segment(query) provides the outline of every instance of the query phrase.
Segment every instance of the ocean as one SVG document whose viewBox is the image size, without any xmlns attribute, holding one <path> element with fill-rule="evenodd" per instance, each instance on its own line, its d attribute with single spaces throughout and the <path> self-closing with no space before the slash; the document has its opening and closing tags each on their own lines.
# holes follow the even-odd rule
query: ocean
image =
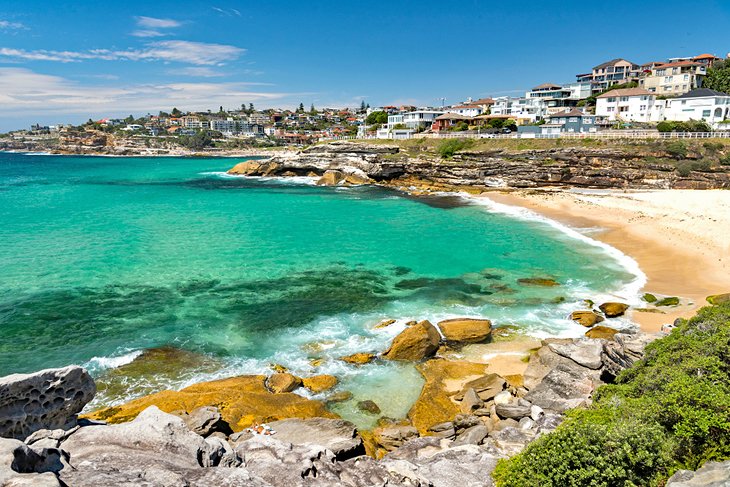
<svg viewBox="0 0 730 487">
<path fill-rule="evenodd" d="M 274 179 L 227 176 L 224 172 L 242 159 L 86 157 L 0 153 L 0 375 L 74 364 L 86 366 L 102 385 L 92 407 L 115 404 L 145 393 L 239 373 L 269 373 L 271 364 L 282 364 L 298 374 L 333 373 L 342 379 L 337 389 L 352 391 L 356 400 L 370 399 L 379 404 L 385 416 L 402 417 L 418 395 L 422 379 L 412 364 L 376 363 L 357 368 L 335 358 L 360 351 L 382 351 L 409 319 L 438 321 L 450 317 L 487 317 L 497 326 L 512 325 L 532 336 L 578 336 L 586 330 L 566 318 L 585 299 L 635 299 L 644 278 L 633 260 L 577 231 L 519 209 L 452 195 L 417 198 L 379 187 L 316 187 L 309 178 Z M 114 368 L 128 364 L 145 350 L 161 348 L 176 357 L 158 374 L 114 375 Z M 525 286 L 517 280 L 535 277 L 555 279 L 559 287 Z M 362 422 L 353 407 L 341 406 L 343 415 Z M 400 320 L 386 329 L 374 329 L 376 323 L 389 318 Z"/>
</svg>

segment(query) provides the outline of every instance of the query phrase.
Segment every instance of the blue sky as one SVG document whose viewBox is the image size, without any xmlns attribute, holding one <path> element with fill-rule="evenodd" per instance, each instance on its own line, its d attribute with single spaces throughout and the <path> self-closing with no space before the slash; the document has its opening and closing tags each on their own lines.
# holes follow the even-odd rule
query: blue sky
<svg viewBox="0 0 730 487">
<path fill-rule="evenodd" d="M 707 52 L 723 56 L 729 52 L 730 1 L 694 1 L 592 2 L 565 0 L 559 3 L 539 1 L 333 1 L 219 0 L 137 1 L 1 0 L 0 5 L 0 132 L 34 123 L 80 122 L 92 117 L 153 113 L 176 106 L 181 109 L 231 108 L 242 105 L 292 107 L 301 102 L 318 106 L 358 105 L 362 99 L 373 105 L 408 103 L 418 105 L 438 104 L 442 96 L 451 104 L 472 97 L 516 95 L 541 82 L 566 82 L 574 80 L 574 75 L 610 58 L 623 57 L 638 63 Z"/>
</svg>

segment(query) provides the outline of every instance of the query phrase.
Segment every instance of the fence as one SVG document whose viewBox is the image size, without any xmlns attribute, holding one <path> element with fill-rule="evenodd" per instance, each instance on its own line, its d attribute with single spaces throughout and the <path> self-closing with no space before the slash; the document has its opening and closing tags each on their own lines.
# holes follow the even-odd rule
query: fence
<svg viewBox="0 0 730 487">
<path fill-rule="evenodd" d="M 704 132 L 669 132 L 647 131 L 600 131 L 602 132 L 584 133 L 567 133 L 545 134 L 528 133 L 522 134 L 518 133 L 504 134 L 491 134 L 472 132 L 452 132 L 423 134 L 417 135 L 414 137 L 443 138 L 488 138 L 511 139 L 699 139 L 722 138 L 730 138 L 730 131 Z"/>
</svg>

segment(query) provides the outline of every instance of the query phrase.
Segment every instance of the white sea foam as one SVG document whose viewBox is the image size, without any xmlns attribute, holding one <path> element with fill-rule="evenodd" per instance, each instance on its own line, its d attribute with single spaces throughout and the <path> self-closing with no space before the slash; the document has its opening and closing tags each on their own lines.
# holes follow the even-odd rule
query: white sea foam
<svg viewBox="0 0 730 487">
<path fill-rule="evenodd" d="M 92 357 L 85 365 L 86 368 L 96 372 L 112 368 L 117 368 L 132 362 L 137 357 L 142 354 L 142 350 L 136 350 L 129 352 L 122 355 L 106 357 Z"/>
<path fill-rule="evenodd" d="M 617 249 L 603 242 L 594 239 L 577 230 L 559 222 L 541 215 L 529 209 L 521 207 L 508 205 L 496 202 L 484 196 L 476 197 L 467 194 L 459 193 L 463 197 L 473 203 L 486 207 L 488 211 L 506 215 L 528 221 L 537 222 L 548 225 L 570 237 L 602 250 L 606 254 L 619 263 L 626 271 L 634 276 L 633 280 L 620 289 L 616 291 L 615 296 L 605 296 L 606 298 L 619 297 L 633 304 L 639 304 L 639 294 L 647 281 L 646 275 L 640 268 L 636 260 Z M 594 229 L 589 233 L 595 233 Z"/>
<path fill-rule="evenodd" d="M 214 172 L 202 172 L 201 175 L 210 175 L 225 178 L 233 178 L 246 179 L 263 182 L 272 181 L 283 184 L 302 185 L 306 185 L 311 186 L 315 185 L 319 178 L 318 177 L 302 176 L 253 176 L 247 175 L 231 174 L 224 172 L 212 171 Z"/>
</svg>

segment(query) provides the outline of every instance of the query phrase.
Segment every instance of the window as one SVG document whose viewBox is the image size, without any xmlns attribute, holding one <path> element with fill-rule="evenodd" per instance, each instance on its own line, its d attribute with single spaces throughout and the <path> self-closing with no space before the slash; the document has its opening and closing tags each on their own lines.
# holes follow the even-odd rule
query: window
<svg viewBox="0 0 730 487">
<path fill-rule="evenodd" d="M 608 99 L 607 97 L 607 102 L 610 103 L 614 103 L 616 100 L 617 99 L 613 97 L 609 97 Z"/>
<path fill-rule="evenodd" d="M 607 111 L 610 112 L 611 112 L 615 111 L 615 107 L 607 107 Z"/>
<path fill-rule="evenodd" d="M 641 95 L 641 100 L 644 101 L 648 100 L 648 96 L 644 95 L 642 97 Z"/>
<path fill-rule="evenodd" d="M 647 106 L 645 105 L 641 105 L 640 107 L 640 111 L 645 111 L 647 108 Z"/>
<path fill-rule="evenodd" d="M 683 76 L 683 80 L 686 81 L 690 80 L 689 79 L 689 75 L 687 74 L 686 74 Z"/>
<path fill-rule="evenodd" d="M 665 76 L 664 79 L 664 83 L 670 83 L 672 81 L 672 77 L 670 76 Z"/>
<path fill-rule="evenodd" d="M 627 96 L 622 96 L 624 97 L 620 97 L 620 101 L 625 102 L 629 101 Z"/>
<path fill-rule="evenodd" d="M 702 115 L 703 118 L 710 117 L 711 115 L 711 110 L 703 110 Z"/>
</svg>

